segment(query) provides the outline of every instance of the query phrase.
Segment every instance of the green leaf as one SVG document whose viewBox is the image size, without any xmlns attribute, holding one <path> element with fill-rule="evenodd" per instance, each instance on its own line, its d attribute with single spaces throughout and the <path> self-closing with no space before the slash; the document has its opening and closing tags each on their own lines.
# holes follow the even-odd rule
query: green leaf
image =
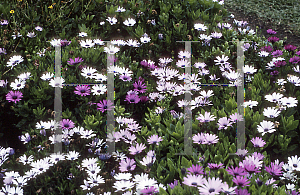
<svg viewBox="0 0 300 195">
<path fill-rule="evenodd" d="M 183 156 L 181 160 L 181 164 L 184 168 L 188 168 L 192 166 L 192 163 L 189 159 L 189 161 Z"/>
</svg>

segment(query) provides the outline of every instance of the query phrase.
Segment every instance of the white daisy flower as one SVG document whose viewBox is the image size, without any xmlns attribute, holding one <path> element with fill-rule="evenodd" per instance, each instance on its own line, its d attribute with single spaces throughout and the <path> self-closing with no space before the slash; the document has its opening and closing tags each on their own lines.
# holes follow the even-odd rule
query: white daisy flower
<svg viewBox="0 0 300 195">
<path fill-rule="evenodd" d="M 86 37 L 87 35 L 88 34 L 84 32 L 80 32 L 78 36 L 81 37 Z"/>
<path fill-rule="evenodd" d="M 123 9 L 125 8 L 119 6 L 115 12 L 125 12 L 126 10 L 127 9 Z"/>
<path fill-rule="evenodd" d="M 114 54 L 118 52 L 119 51 L 121 50 L 117 47 L 111 46 L 109 47 L 104 47 L 104 52 L 110 54 Z"/>
<path fill-rule="evenodd" d="M 61 39 L 54 39 L 50 41 L 50 43 L 53 47 L 58 46 L 62 45 L 61 44 Z"/>
<path fill-rule="evenodd" d="M 103 21 L 98 24 L 103 25 L 105 24 L 105 21 Z"/>
<path fill-rule="evenodd" d="M 35 33 L 33 32 L 28 32 L 27 36 L 31 38 L 36 37 Z"/>
<path fill-rule="evenodd" d="M 96 69 L 89 67 L 85 67 L 87 68 L 84 68 L 80 71 L 82 71 L 81 75 L 87 78 L 91 78 L 92 79 L 93 78 L 93 74 L 97 71 Z"/>
<path fill-rule="evenodd" d="M 140 40 L 142 43 L 147 43 L 151 41 L 151 38 L 149 37 L 143 36 L 145 37 L 141 37 Z"/>
<path fill-rule="evenodd" d="M 93 40 L 95 44 L 102 45 L 104 45 L 106 43 L 100 39 L 95 39 Z"/>
<path fill-rule="evenodd" d="M 95 79 L 95 81 L 100 82 L 107 81 L 107 76 L 97 73 L 94 73 L 92 76 L 93 79 Z"/>
<path fill-rule="evenodd" d="M 262 57 L 266 57 L 270 54 L 269 53 L 265 51 L 260 51 L 262 52 L 258 52 L 259 56 Z"/>
<path fill-rule="evenodd" d="M 25 72 L 27 73 L 23 73 L 18 76 L 19 79 L 26 80 L 30 78 L 31 76 L 30 77 L 31 73 L 29 72 Z"/>
<path fill-rule="evenodd" d="M 63 78 L 59 77 L 54 77 L 54 79 L 51 79 L 49 83 L 49 85 L 51 85 L 53 87 L 58 87 L 63 88 L 63 84 L 65 81 Z"/>
<path fill-rule="evenodd" d="M 52 73 L 46 72 L 48 73 L 44 73 L 40 78 L 43 80 L 51 80 L 49 79 L 53 78 L 54 74 Z"/>
<path fill-rule="evenodd" d="M 133 47 L 139 47 L 140 45 L 140 43 L 136 40 L 129 39 L 127 42 L 127 45 Z"/>
<path fill-rule="evenodd" d="M 272 133 L 276 131 L 277 130 L 273 128 L 275 127 L 273 122 L 269 121 L 267 121 L 263 120 L 257 127 L 258 132 L 262 133 L 262 136 L 267 133 Z"/>
<path fill-rule="evenodd" d="M 107 86 L 105 85 L 94 85 L 92 88 L 91 93 L 92 91 L 93 95 L 98 95 L 105 94 L 105 93 L 107 90 Z"/>
<path fill-rule="evenodd" d="M 90 48 L 94 46 L 96 44 L 94 43 L 93 42 L 93 41 L 89 39 L 85 40 L 86 41 L 82 40 L 80 42 L 81 47 L 88 48 Z"/>
<path fill-rule="evenodd" d="M 129 26 L 134 26 L 136 24 L 136 20 L 131 18 L 129 18 L 123 22 L 124 25 Z"/>
<path fill-rule="evenodd" d="M 15 81 L 16 82 L 11 82 L 10 86 L 14 89 L 12 90 L 16 90 L 23 89 L 25 86 L 26 81 L 25 81 L 21 79 L 17 80 L 16 78 Z"/>
<path fill-rule="evenodd" d="M 199 31 L 206 31 L 207 27 L 204 25 L 200 23 L 196 23 L 195 25 L 194 23 L 194 28 Z"/>
<path fill-rule="evenodd" d="M 117 23 L 117 19 L 114 17 L 108 17 L 106 20 L 111 24 L 109 25 L 113 25 Z"/>
</svg>

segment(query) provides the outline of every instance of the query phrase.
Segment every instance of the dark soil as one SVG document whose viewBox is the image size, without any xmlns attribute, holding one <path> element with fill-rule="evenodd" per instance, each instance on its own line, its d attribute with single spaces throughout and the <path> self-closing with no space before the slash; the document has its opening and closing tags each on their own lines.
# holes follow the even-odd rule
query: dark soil
<svg viewBox="0 0 300 195">
<path fill-rule="evenodd" d="M 228 11 L 229 13 L 234 15 L 234 19 L 231 19 L 232 22 L 235 19 L 241 21 L 241 20 L 246 21 L 248 22 L 248 26 L 250 26 L 255 32 L 257 26 L 259 27 L 257 36 L 264 36 L 267 38 L 271 36 L 275 36 L 282 40 L 286 37 L 287 37 L 285 44 L 290 44 L 296 46 L 299 50 L 300 46 L 300 36 L 298 36 L 287 31 L 288 28 L 284 25 L 276 26 L 272 24 L 271 19 L 265 20 L 263 20 L 254 14 L 244 14 L 244 11 L 240 11 L 231 9 L 227 7 L 225 7 Z M 273 35 L 268 34 L 266 30 L 271 29 L 277 32 L 277 34 Z"/>
</svg>

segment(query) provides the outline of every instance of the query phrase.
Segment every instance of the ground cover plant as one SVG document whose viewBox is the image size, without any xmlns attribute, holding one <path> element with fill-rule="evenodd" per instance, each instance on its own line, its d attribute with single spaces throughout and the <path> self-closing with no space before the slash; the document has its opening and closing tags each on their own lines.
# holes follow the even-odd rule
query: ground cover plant
<svg viewBox="0 0 300 195">
<path fill-rule="evenodd" d="M 268 29 L 266 38 L 257 36 L 258 30 L 249 28 L 247 21 L 236 20 L 223 6 L 223 1 L 192 0 L 158 1 L 110 1 L 98 0 L 42 1 L 19 0 L 1 2 L 0 90 L 1 116 L 1 194 L 10 194 L 188 194 L 298 194 L 300 165 L 299 138 L 299 75 L 300 52 L 298 48 L 279 39 L 275 30 Z M 184 119 L 188 117 L 183 110 L 187 105 L 191 105 L 193 155 L 175 155 L 184 152 Z M 245 95 L 244 116 L 238 114 L 236 94 L 240 79 L 244 79 Z M 62 121 L 55 123 L 54 94 L 57 87 L 62 89 Z M 236 138 L 237 122 L 245 120 L 245 150 L 237 150 Z M 245 42 L 242 47 L 244 54 L 244 75 L 240 75 L 237 69 L 237 40 Z M 62 153 L 54 153 L 54 132 L 57 127 L 62 128 Z M 107 88 L 108 72 L 114 72 L 114 102 L 107 99 Z M 61 45 L 61 77 L 55 77 L 55 48 Z M 116 124 L 115 133 L 107 133 L 107 114 L 113 109 Z M 115 153 L 106 154 L 108 141 L 115 141 Z M 185 50 L 185 44 L 175 41 L 200 41 L 191 43 L 191 52 Z M 184 69 L 191 66 L 192 75 L 186 75 Z M 185 93 L 191 93 L 191 103 L 185 100 Z M 107 69 L 107 61 L 114 63 L 114 68 Z M 198 85 L 202 84 L 231 84 L 222 86 Z M 185 90 L 186 83 L 191 84 L 191 91 Z M 111 41 L 112 46 L 108 46 L 106 41 Z"/>
</svg>

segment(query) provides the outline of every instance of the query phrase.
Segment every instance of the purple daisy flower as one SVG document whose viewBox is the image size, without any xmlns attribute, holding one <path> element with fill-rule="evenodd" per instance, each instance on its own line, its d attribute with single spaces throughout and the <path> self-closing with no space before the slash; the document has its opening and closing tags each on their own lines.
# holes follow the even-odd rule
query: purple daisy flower
<svg viewBox="0 0 300 195">
<path fill-rule="evenodd" d="M 280 40 L 279 38 L 275 37 L 269 37 L 268 40 L 269 42 L 274 43 Z"/>
<path fill-rule="evenodd" d="M 206 135 L 201 132 L 201 134 L 199 133 L 193 136 L 193 143 L 196 143 L 201 144 L 205 141 L 206 137 Z"/>
<path fill-rule="evenodd" d="M 235 191 L 236 195 L 250 195 L 250 193 L 248 193 L 247 189 L 235 189 Z"/>
<path fill-rule="evenodd" d="M 140 100 L 142 103 L 145 103 L 150 99 L 146 96 L 142 96 L 141 95 Z"/>
<path fill-rule="evenodd" d="M 253 143 L 254 147 L 265 147 L 263 146 L 267 143 L 266 142 L 265 143 L 263 139 L 259 137 L 254 137 L 256 138 L 252 138 L 251 141 Z"/>
<path fill-rule="evenodd" d="M 97 103 L 98 108 L 97 109 L 98 111 L 99 109 L 102 113 L 107 110 L 113 110 L 111 109 L 115 107 L 111 105 L 113 105 L 113 104 L 110 100 L 106 101 L 108 100 L 103 100 L 103 102 L 100 101 L 100 103 Z"/>
<path fill-rule="evenodd" d="M 135 164 L 135 160 L 133 159 L 131 159 L 127 157 L 124 161 L 123 159 L 120 163 L 119 162 L 120 166 L 119 168 L 121 172 L 129 171 L 133 171 L 134 170 L 136 166 Z"/>
<path fill-rule="evenodd" d="M 249 186 L 248 184 L 251 182 L 246 178 L 241 176 L 236 176 L 232 181 L 237 185 L 242 187 Z"/>
<path fill-rule="evenodd" d="M 229 173 L 227 174 L 230 174 L 234 176 L 240 176 L 247 175 L 247 172 L 244 171 L 246 170 L 242 167 L 235 167 L 234 169 L 232 165 L 230 169 L 229 167 L 225 170 Z"/>
<path fill-rule="evenodd" d="M 0 48 L 0 54 L 7 54 L 5 48 Z"/>
<path fill-rule="evenodd" d="M 267 32 L 269 34 L 275 34 L 278 33 L 272 30 L 272 29 L 268 29 Z"/>
<path fill-rule="evenodd" d="M 148 188 L 145 188 L 142 190 L 141 191 L 142 194 L 148 194 L 153 195 L 154 193 L 158 193 L 157 188 L 156 188 L 153 186 L 152 186 Z"/>
<path fill-rule="evenodd" d="M 174 182 L 169 184 L 167 185 L 169 185 L 171 189 L 172 189 L 176 188 L 174 187 L 178 185 L 178 180 L 174 180 Z"/>
<path fill-rule="evenodd" d="M 277 51 L 272 52 L 273 57 L 278 57 L 282 55 L 283 55 L 283 51 L 279 50 L 275 50 Z"/>
<path fill-rule="evenodd" d="M 208 163 L 209 168 L 212 170 L 216 170 L 221 168 L 225 168 L 224 167 L 222 163 L 217 164 L 213 163 Z"/>
<path fill-rule="evenodd" d="M 288 51 L 293 51 L 297 49 L 297 47 L 289 44 L 287 45 L 286 46 L 285 44 L 284 49 Z"/>
<path fill-rule="evenodd" d="M 135 94 L 129 94 L 131 95 L 127 95 L 124 101 L 128 101 L 128 103 L 135 103 L 135 104 L 139 102 L 140 100 L 139 96 Z"/>
<path fill-rule="evenodd" d="M 71 41 L 67 41 L 65 38 L 65 40 L 61 40 L 61 47 L 64 47 L 70 45 Z"/>
<path fill-rule="evenodd" d="M 300 55 L 300 51 L 299 51 L 295 53 L 298 55 Z"/>
<path fill-rule="evenodd" d="M 125 74 L 123 74 L 119 76 L 119 80 L 120 79 L 123 81 L 128 82 L 126 81 L 131 81 L 132 79 L 129 75 Z"/>
<path fill-rule="evenodd" d="M 254 165 L 256 164 L 246 164 L 245 163 L 244 168 L 249 174 L 256 173 L 262 172 L 258 170 L 260 169 Z"/>
<path fill-rule="evenodd" d="M 293 64 L 297 64 L 300 60 L 300 58 L 297 56 L 293 56 L 295 57 L 290 58 L 289 62 L 291 62 Z"/>
<path fill-rule="evenodd" d="M 134 90 L 139 92 L 142 93 L 146 92 L 147 88 L 146 90 L 147 85 L 146 87 L 145 84 L 141 83 L 143 82 L 139 80 L 137 84 L 136 82 L 132 85 L 136 88 Z"/>
<path fill-rule="evenodd" d="M 273 51 L 273 48 L 270 46 L 265 46 L 261 48 L 260 51 L 264 51 L 269 52 Z"/>
<path fill-rule="evenodd" d="M 60 124 L 63 130 L 64 129 L 71 129 L 75 127 L 74 122 L 70 121 L 72 120 L 66 119 L 62 119 L 62 122 L 61 120 Z"/>
<path fill-rule="evenodd" d="M 75 87 L 76 91 L 74 91 L 75 94 L 83 96 L 90 95 L 90 87 L 86 85 L 82 86 L 79 86 Z"/>
<path fill-rule="evenodd" d="M 276 163 L 271 162 L 271 166 L 265 167 L 265 170 L 274 177 L 275 176 L 280 176 L 282 175 L 282 171 L 280 170 L 282 170 L 282 166 L 280 165 L 274 164 Z"/>
<path fill-rule="evenodd" d="M 188 171 L 196 175 L 203 174 L 204 174 L 203 169 L 204 168 L 200 165 L 195 165 L 197 166 L 193 165 L 191 166 L 193 167 L 187 168 Z"/>
<path fill-rule="evenodd" d="M 10 101 L 9 102 L 13 101 L 15 104 L 18 100 L 19 102 L 23 96 L 22 92 L 18 91 L 10 91 L 6 96 L 6 100 Z"/>
<path fill-rule="evenodd" d="M 71 58 L 68 59 L 71 61 L 68 61 L 69 66 L 70 65 L 72 65 L 85 61 L 81 58 L 77 57 L 76 59 L 75 57 L 75 61 Z"/>
<path fill-rule="evenodd" d="M 220 130 L 224 128 L 225 129 L 226 129 L 230 126 L 232 126 L 232 123 L 229 118 L 228 120 L 227 117 L 223 117 L 219 119 L 218 122 L 219 127 L 218 130 Z"/>
<path fill-rule="evenodd" d="M 145 144 L 141 143 L 142 144 L 137 143 L 136 146 L 130 146 L 128 150 L 130 151 L 130 154 L 135 155 L 140 153 L 146 148 Z"/>
</svg>

